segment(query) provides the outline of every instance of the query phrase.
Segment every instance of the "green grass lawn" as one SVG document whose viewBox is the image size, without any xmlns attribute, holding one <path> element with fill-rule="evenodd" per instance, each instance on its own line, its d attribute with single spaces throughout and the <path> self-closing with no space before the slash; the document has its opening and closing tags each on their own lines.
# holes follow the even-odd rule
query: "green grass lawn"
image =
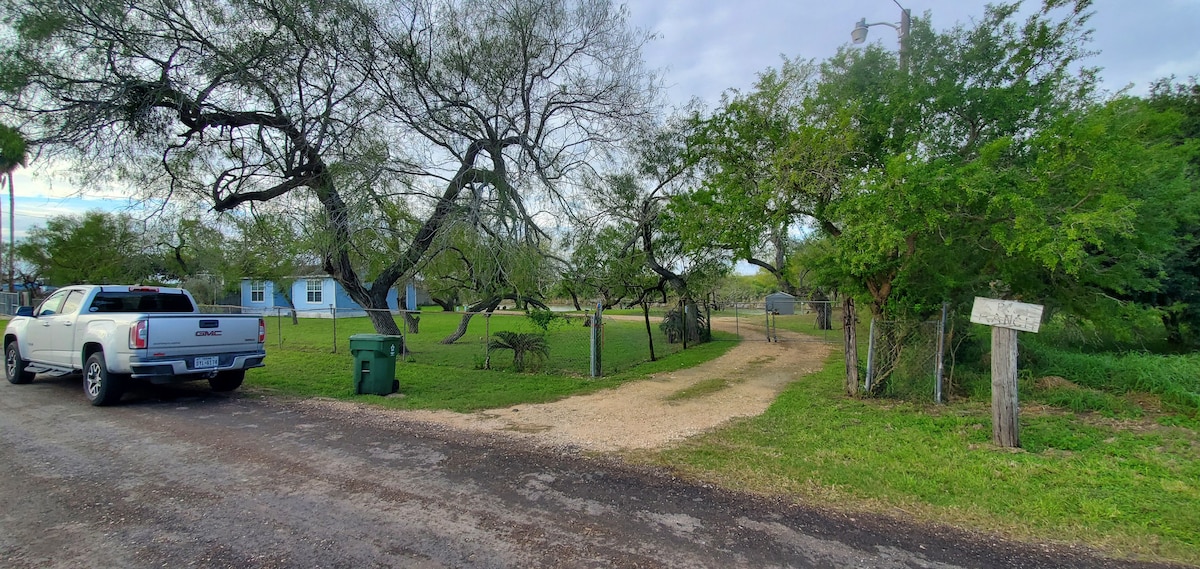
<svg viewBox="0 0 1200 569">
<path fill-rule="evenodd" d="M 589 328 L 584 327 L 580 318 L 552 324 L 546 333 L 551 355 L 537 373 L 515 373 L 508 370 L 512 363 L 512 352 L 492 351 L 488 361 L 485 338 L 499 330 L 535 332 L 541 331 L 522 315 L 494 315 L 489 319 L 478 316 L 471 320 L 467 334 L 453 345 L 443 345 L 439 342 L 458 326 L 461 313 L 426 312 L 421 315 L 420 333 L 406 336 L 409 355 L 397 362 L 396 379 L 400 382 L 402 398 L 353 395 L 353 358 L 348 348 L 351 334 L 374 333 L 367 318 L 338 319 L 336 325 L 329 319 L 302 319 L 294 326 L 289 319 L 268 318 L 267 367 L 249 371 L 246 385 L 293 396 L 357 399 L 391 407 L 467 411 L 549 401 L 608 388 L 658 372 L 686 368 L 718 356 L 737 344 L 733 341 L 712 342 L 683 350 L 679 344 L 669 345 L 652 319 L 657 362 L 650 362 L 644 321 L 605 321 L 602 366 L 603 378 L 589 378 Z M 720 334 L 718 340 L 737 340 L 732 335 Z"/>
<path fill-rule="evenodd" d="M 649 459 L 701 480 L 762 493 L 789 496 L 803 502 L 844 510 L 867 510 L 1031 539 L 1089 543 L 1116 554 L 1200 563 L 1200 441 L 1197 420 L 1181 416 L 1165 421 L 1109 419 L 1093 413 L 1080 414 L 1044 407 L 1022 411 L 1022 450 L 1011 451 L 992 446 L 989 403 L 985 401 L 967 401 L 945 406 L 923 405 L 887 400 L 851 399 L 844 396 L 841 350 L 832 355 L 824 370 L 791 385 L 764 414 L 692 440 Z"/>
</svg>

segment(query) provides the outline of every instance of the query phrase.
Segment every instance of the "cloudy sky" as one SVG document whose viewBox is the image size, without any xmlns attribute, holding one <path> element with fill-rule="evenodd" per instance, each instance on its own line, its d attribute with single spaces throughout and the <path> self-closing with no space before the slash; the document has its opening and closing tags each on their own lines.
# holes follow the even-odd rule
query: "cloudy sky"
<svg viewBox="0 0 1200 569">
<path fill-rule="evenodd" d="M 781 53 L 789 57 L 821 60 L 833 55 L 840 46 L 850 44 L 850 32 L 858 20 L 898 23 L 901 10 L 893 0 L 632 0 L 628 4 L 634 25 L 659 35 L 644 53 L 650 67 L 664 69 L 672 100 L 683 102 L 694 96 L 714 104 L 725 88 L 749 88 L 758 72 L 779 65 Z M 1102 68 L 1103 85 L 1109 92 L 1133 84 L 1135 93 L 1143 94 L 1149 81 L 1173 74 L 1181 78 L 1200 74 L 1200 0 L 1095 0 L 1089 26 L 1094 29 L 1092 50 L 1100 52 L 1087 63 Z M 942 29 L 977 18 L 983 13 L 986 2 L 975 0 L 900 0 L 917 17 L 931 16 L 934 28 Z M 872 26 L 867 40 L 895 48 L 898 36 L 890 27 Z M 1026 0 L 1026 12 L 1036 8 L 1041 2 Z"/>
<path fill-rule="evenodd" d="M 758 72 L 779 65 L 780 56 L 822 60 L 850 41 L 850 29 L 863 17 L 869 22 L 899 22 L 900 9 L 893 0 L 629 0 L 628 5 L 634 25 L 659 35 L 644 51 L 648 66 L 662 70 L 671 100 L 680 105 L 697 96 L 712 107 L 726 88 L 750 88 Z M 1094 0 L 1094 15 L 1088 24 L 1094 29 L 1092 49 L 1100 52 L 1089 63 L 1102 68 L 1103 87 L 1111 92 L 1132 84 L 1132 92 L 1142 94 L 1151 80 L 1173 74 L 1181 78 L 1200 74 L 1200 0 Z M 16 174 L 18 238 L 31 225 L 42 224 L 49 216 L 100 207 L 110 209 L 124 205 L 116 191 L 98 192 L 84 198 L 64 198 L 75 190 L 45 174 L 35 175 L 36 169 Z M 900 0 L 917 18 L 929 14 L 935 27 L 941 29 L 981 16 L 985 2 L 966 0 Z M 895 48 L 896 32 L 886 27 L 871 27 L 869 41 Z M 1029 10 L 1041 2 L 1026 1 Z"/>
</svg>

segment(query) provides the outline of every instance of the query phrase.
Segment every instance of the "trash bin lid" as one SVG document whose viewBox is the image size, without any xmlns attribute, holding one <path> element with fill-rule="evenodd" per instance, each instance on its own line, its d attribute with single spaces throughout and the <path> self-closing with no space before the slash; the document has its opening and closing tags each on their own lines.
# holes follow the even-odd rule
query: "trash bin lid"
<svg viewBox="0 0 1200 569">
<path fill-rule="evenodd" d="M 380 341 L 384 339 L 390 337 L 386 335 L 380 334 L 362 333 L 364 334 L 355 334 L 350 336 L 349 339 L 353 341 Z"/>
<path fill-rule="evenodd" d="M 394 353 L 403 344 L 403 336 L 399 335 L 369 334 L 356 334 L 349 337 L 349 342 L 351 351 L 366 350 L 373 350 L 388 353 Z"/>
</svg>

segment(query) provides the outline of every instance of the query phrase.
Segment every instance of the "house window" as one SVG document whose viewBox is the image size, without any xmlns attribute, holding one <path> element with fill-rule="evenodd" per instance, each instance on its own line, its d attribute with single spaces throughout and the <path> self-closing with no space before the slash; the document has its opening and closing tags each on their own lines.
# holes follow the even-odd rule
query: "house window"
<svg viewBox="0 0 1200 569">
<path fill-rule="evenodd" d="M 251 302 L 265 302 L 265 281 L 252 281 L 250 285 Z"/>
<path fill-rule="evenodd" d="M 323 281 L 320 279 L 309 279 L 306 281 L 307 297 L 307 302 L 311 304 L 316 303 L 321 303 L 322 299 Z"/>
</svg>

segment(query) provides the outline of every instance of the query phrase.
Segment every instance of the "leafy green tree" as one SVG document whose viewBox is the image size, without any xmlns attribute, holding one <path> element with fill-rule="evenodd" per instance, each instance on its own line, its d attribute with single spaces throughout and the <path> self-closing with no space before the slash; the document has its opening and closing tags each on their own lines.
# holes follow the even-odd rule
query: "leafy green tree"
<svg viewBox="0 0 1200 569">
<path fill-rule="evenodd" d="M 434 294 L 459 296 L 471 298 L 456 330 L 441 341 L 445 344 L 453 343 L 465 335 L 469 322 L 475 314 L 482 312 L 491 313 L 505 301 L 510 301 L 521 307 L 532 305 L 539 308 L 546 308 L 542 300 L 554 279 L 549 260 L 539 241 L 522 242 L 491 232 L 480 232 L 468 224 L 457 224 L 444 234 L 440 252 L 423 268 L 424 282 Z"/>
<path fill-rule="evenodd" d="M 558 186 L 619 139 L 629 124 L 640 120 L 650 107 L 653 80 L 641 67 L 640 48 L 649 37 L 628 27 L 628 12 L 604 0 L 522 0 L 481 5 L 460 0 L 421 0 L 394 4 L 342 0 L 314 3 L 198 1 L 140 4 L 135 11 L 106 0 L 18 0 L 5 5 L 14 33 L 0 38 L 0 76 L 4 78 L 0 108 L 34 126 L 30 140 L 65 158 L 75 158 L 81 174 L 101 177 L 118 176 L 161 195 L 207 202 L 218 212 L 290 198 L 316 208 L 321 240 L 314 239 L 323 269 L 365 308 L 378 332 L 399 333 L 397 323 L 385 309 L 389 288 L 416 275 L 437 250 L 432 248 L 459 206 L 467 203 L 481 226 L 519 225 L 536 234 L 539 230 L 534 212 L 566 201 Z M 373 247 L 357 247 L 361 234 L 387 230 L 388 262 L 376 266 Z"/>
<path fill-rule="evenodd" d="M 292 286 L 301 273 L 302 267 L 316 265 L 316 260 L 311 252 L 311 245 L 305 242 L 300 222 L 287 214 L 260 210 L 249 217 L 234 217 L 236 232 L 232 239 L 232 247 L 239 253 L 230 264 L 229 280 L 247 277 L 254 280 L 271 281 L 288 306 L 294 326 L 299 324 Z"/>
<path fill-rule="evenodd" d="M 642 304 L 649 339 L 648 302 L 653 291 L 670 292 L 690 307 L 688 314 L 694 319 L 700 314 L 695 301 L 710 292 L 718 279 L 729 272 L 732 261 L 719 247 L 688 246 L 684 237 L 692 221 L 687 214 L 680 215 L 669 207 L 674 199 L 690 190 L 693 170 L 686 153 L 686 144 L 694 123 L 677 118 L 662 125 L 649 128 L 630 143 L 628 167 L 592 181 L 593 201 L 604 206 L 594 220 L 597 227 L 608 228 L 607 239 L 618 239 L 619 246 L 610 257 L 616 270 L 607 275 L 609 284 L 619 286 L 618 293 L 638 295 L 635 304 Z M 700 341 L 700 326 L 689 325 L 690 341 Z M 659 280 L 652 286 L 643 273 L 646 269 Z M 606 236 L 602 229 L 596 235 Z"/>
<path fill-rule="evenodd" d="M 1159 289 L 1136 295 L 1136 301 L 1159 310 L 1169 343 L 1180 345 L 1195 342 L 1200 328 L 1200 222 L 1194 209 L 1183 207 L 1178 203 L 1165 203 L 1165 210 L 1182 214 L 1172 236 L 1174 247 L 1163 261 L 1163 273 Z M 1200 182 L 1196 175 L 1200 170 L 1200 87 L 1195 76 L 1186 81 L 1163 79 L 1153 83 L 1147 102 L 1151 108 L 1166 113 L 1174 113 L 1180 118 L 1178 126 L 1170 141 L 1189 156 L 1191 187 L 1183 204 L 1194 203 L 1200 196 Z"/>
<path fill-rule="evenodd" d="M 81 216 L 60 216 L 48 219 L 44 227 L 34 227 L 17 246 L 17 255 L 25 263 L 31 266 L 30 272 L 41 275 L 47 284 L 61 286 L 72 284 L 120 284 L 157 282 L 160 277 L 156 272 L 152 244 L 146 244 L 144 228 L 128 214 L 91 211 Z"/>
<path fill-rule="evenodd" d="M 681 233 L 692 247 L 710 247 L 715 244 L 732 252 L 734 256 L 766 271 L 775 277 L 777 290 L 799 295 L 797 275 L 788 265 L 796 243 L 794 235 L 802 229 L 803 216 L 809 215 L 806 200 L 792 192 L 799 186 L 784 179 L 788 173 L 774 165 L 777 157 L 813 147 L 796 143 L 801 130 L 808 128 L 801 104 L 813 87 L 817 69 L 812 62 L 785 59 L 780 69 L 770 69 L 760 75 L 750 92 L 730 91 L 723 96 L 721 107 L 712 116 L 700 121 L 688 141 L 690 159 L 699 165 L 703 173 L 701 186 L 694 191 L 678 195 L 671 205 Z"/>
<path fill-rule="evenodd" d="M 820 225 L 832 239 L 827 262 L 820 264 L 825 277 L 846 291 L 867 293 L 874 315 L 887 311 L 929 313 L 940 303 L 899 303 L 907 295 L 895 296 L 898 285 L 923 286 L 909 273 L 919 266 L 938 265 L 952 271 L 936 282 L 962 290 L 978 287 L 971 277 L 979 271 L 948 268 L 945 243 L 968 242 L 978 235 L 992 236 L 995 228 L 1016 227 L 1014 219 L 990 219 L 974 206 L 995 208 L 1038 188 L 1027 185 L 995 183 L 982 187 L 1000 167 L 1037 180 L 1038 156 L 1026 143 L 1031 133 L 1042 132 L 1082 105 L 1094 79 L 1091 70 L 1073 71 L 1083 52 L 1079 42 L 1086 37 L 1087 1 L 1069 3 L 1051 0 L 1023 22 L 1016 22 L 1017 5 L 991 5 L 977 22 L 936 34 L 924 19 L 913 24 L 910 72 L 905 74 L 894 60 L 876 50 L 844 51 L 823 65 L 821 85 L 813 102 L 817 117 L 842 116 L 848 108 L 853 120 L 842 123 L 856 152 L 848 153 L 838 194 L 823 207 L 828 221 Z M 963 251 L 965 258 L 997 260 L 1028 250 L 1015 245 L 1007 250 Z M 1060 246 L 1082 243 L 1084 235 L 1063 233 Z M 1098 201 L 1083 204 L 1077 213 L 1103 205 Z"/>
</svg>

